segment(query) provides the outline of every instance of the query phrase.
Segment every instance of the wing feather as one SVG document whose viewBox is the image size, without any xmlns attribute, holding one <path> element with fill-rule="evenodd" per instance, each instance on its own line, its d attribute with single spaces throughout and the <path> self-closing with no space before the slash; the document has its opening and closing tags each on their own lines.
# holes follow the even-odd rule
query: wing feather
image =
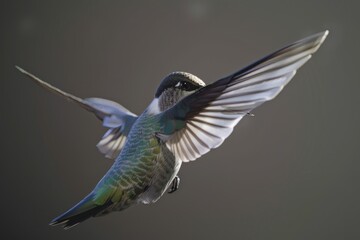
<svg viewBox="0 0 360 240">
<path fill-rule="evenodd" d="M 230 75 L 200 89 L 194 93 L 184 98 L 174 106 L 163 113 L 164 121 L 182 120 L 186 122 L 185 127 L 180 129 L 173 129 L 168 138 L 166 144 L 175 154 L 177 158 L 185 162 L 195 160 L 212 149 L 220 146 L 225 139 L 231 134 L 235 125 L 247 114 L 253 109 L 265 102 L 270 100 L 277 96 L 281 91 L 295 75 L 297 70 L 310 59 L 312 54 L 316 52 L 327 36 L 328 30 L 314 35 L 289 45 Z"/>
<path fill-rule="evenodd" d="M 109 128 L 97 145 L 98 149 L 107 157 L 113 159 L 119 154 L 126 140 L 126 137 L 137 117 L 137 116 L 119 104 L 110 100 L 99 98 L 87 98 L 83 99 L 61 90 L 42 80 L 30 73 L 17 66 L 15 67 L 22 73 L 26 75 L 37 84 L 49 91 L 59 95 L 69 101 L 74 102 L 83 108 L 95 114 L 95 116 L 103 122 L 103 126 Z"/>
</svg>

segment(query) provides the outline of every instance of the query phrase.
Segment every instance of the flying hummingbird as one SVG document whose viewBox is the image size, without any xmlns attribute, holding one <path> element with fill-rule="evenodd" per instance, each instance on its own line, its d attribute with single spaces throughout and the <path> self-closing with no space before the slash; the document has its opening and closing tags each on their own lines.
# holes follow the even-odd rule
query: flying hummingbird
<svg viewBox="0 0 360 240">
<path fill-rule="evenodd" d="M 65 92 L 43 81 L 17 66 L 18 70 L 31 78 L 34 82 L 52 92 L 56 93 L 88 110 L 96 115 L 108 130 L 97 145 L 98 149 L 107 157 L 115 160 L 112 166 L 91 192 L 82 200 L 69 210 L 51 221 L 50 225 L 61 225 L 65 228 L 69 228 L 91 217 L 102 216 L 114 211 L 119 211 L 138 203 L 150 204 L 156 202 L 166 191 L 173 192 L 179 187 L 178 172 L 183 162 L 194 161 L 212 149 L 219 147 L 231 133 L 238 122 L 253 109 L 277 96 L 286 84 L 292 79 L 296 72 L 318 49 L 328 34 L 328 30 L 306 38 L 289 45 L 273 53 L 226 77 L 207 85 L 199 78 L 189 73 L 183 72 L 174 72 L 165 77 L 156 91 L 154 99 L 140 116 L 136 115 L 117 103 L 109 100 L 98 98 L 88 98 L 82 99 Z"/>
</svg>

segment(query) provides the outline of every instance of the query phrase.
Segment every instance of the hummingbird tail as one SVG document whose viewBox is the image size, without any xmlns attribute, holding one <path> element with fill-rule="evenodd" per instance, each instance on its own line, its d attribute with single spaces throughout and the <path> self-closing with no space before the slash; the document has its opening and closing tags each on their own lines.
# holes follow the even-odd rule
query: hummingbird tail
<svg viewBox="0 0 360 240">
<path fill-rule="evenodd" d="M 97 216 L 112 204 L 112 202 L 110 201 L 106 202 L 102 205 L 99 205 L 94 202 L 94 195 L 95 194 L 91 193 L 76 205 L 70 209 L 66 212 L 52 220 L 49 224 L 49 225 L 53 226 L 60 225 L 64 227 L 64 229 L 68 229 L 82 222 L 91 217 L 93 217 Z"/>
</svg>

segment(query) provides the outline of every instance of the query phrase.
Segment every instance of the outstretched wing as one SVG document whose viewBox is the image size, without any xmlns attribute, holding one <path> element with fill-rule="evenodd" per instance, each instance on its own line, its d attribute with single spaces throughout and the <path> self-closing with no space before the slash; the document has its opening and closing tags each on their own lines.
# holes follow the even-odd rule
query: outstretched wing
<svg viewBox="0 0 360 240">
<path fill-rule="evenodd" d="M 165 123 L 164 132 L 160 133 L 167 136 L 165 139 L 167 146 L 173 151 L 177 158 L 185 162 L 194 160 L 206 153 L 211 149 L 219 146 L 231 133 L 234 127 L 242 118 L 246 114 L 259 105 L 276 97 L 287 83 L 292 79 L 296 72 L 304 63 L 308 61 L 313 53 L 316 52 L 325 39 L 328 34 L 328 30 L 306 38 L 289 45 L 232 74 L 198 90 L 198 91 L 184 98 L 174 106 L 163 113 L 162 119 Z M 185 128 L 183 123 L 185 120 Z"/>
<path fill-rule="evenodd" d="M 83 99 L 63 91 L 40 79 L 32 74 L 17 66 L 16 67 L 19 71 L 29 77 L 37 84 L 46 89 L 63 97 L 67 100 L 76 103 L 85 109 L 95 114 L 95 116 L 103 122 L 103 126 L 110 128 L 105 134 L 97 145 L 98 149 L 107 157 L 113 159 L 118 155 L 126 141 L 126 138 L 133 124 L 137 118 L 137 116 L 119 104 L 109 100 L 98 98 L 87 98 Z"/>
</svg>

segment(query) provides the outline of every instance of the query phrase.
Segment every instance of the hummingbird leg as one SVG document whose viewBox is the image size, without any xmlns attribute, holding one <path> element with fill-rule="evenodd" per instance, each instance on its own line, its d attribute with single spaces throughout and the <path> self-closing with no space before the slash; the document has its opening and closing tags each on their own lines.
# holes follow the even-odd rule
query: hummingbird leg
<svg viewBox="0 0 360 240">
<path fill-rule="evenodd" d="M 173 180 L 170 188 L 168 192 L 168 193 L 172 193 L 178 190 L 180 182 L 180 180 L 179 176 L 176 176 Z"/>
</svg>

